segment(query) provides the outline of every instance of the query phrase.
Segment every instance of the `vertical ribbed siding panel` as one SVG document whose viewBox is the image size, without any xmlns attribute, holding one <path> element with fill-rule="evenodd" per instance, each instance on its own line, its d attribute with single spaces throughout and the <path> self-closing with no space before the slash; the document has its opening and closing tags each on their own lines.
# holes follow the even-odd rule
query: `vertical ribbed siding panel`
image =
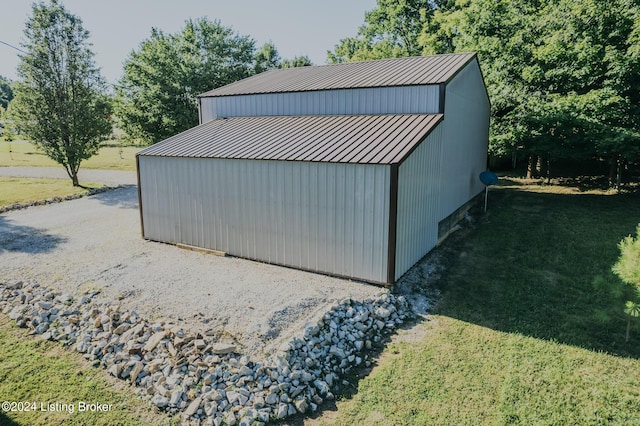
<svg viewBox="0 0 640 426">
<path fill-rule="evenodd" d="M 445 218 L 484 189 L 479 179 L 479 174 L 486 169 L 488 142 L 489 117 L 490 107 L 477 60 L 472 60 L 446 87 L 445 113 L 443 122 L 446 142 L 443 147 L 443 163 L 445 167 L 442 181 L 446 186 L 443 192 L 443 202 L 441 208 L 440 220 Z"/>
<path fill-rule="evenodd" d="M 286 261 L 288 265 L 299 267 L 300 249 L 300 244 L 299 235 L 300 231 L 299 216 L 298 212 L 301 206 L 299 204 L 299 178 L 297 170 L 299 163 L 291 163 L 291 167 L 285 168 L 286 183 L 285 184 L 288 189 L 285 193 L 285 214 L 287 217 L 285 229 L 287 252 L 287 257 Z"/>
<path fill-rule="evenodd" d="M 395 280 L 399 278 L 437 244 L 440 208 L 439 204 L 442 196 L 442 184 L 441 179 L 442 173 L 441 154 L 442 146 L 449 142 L 443 140 L 443 127 L 440 123 L 399 167 L 398 178 L 398 203 Z"/>
<path fill-rule="evenodd" d="M 274 167 L 275 169 L 273 173 L 276 177 L 276 185 L 271 184 L 270 187 L 272 191 L 272 199 L 276 200 L 276 219 L 274 228 L 277 236 L 277 258 L 276 262 L 280 264 L 287 264 L 287 260 L 286 256 L 287 252 L 286 239 L 286 221 L 287 219 L 285 215 L 285 179 L 284 168 L 274 163 Z"/>
<path fill-rule="evenodd" d="M 169 243 L 183 243 L 223 251 L 236 256 L 381 283 L 386 282 L 387 228 L 389 217 L 389 166 L 272 161 L 233 160 L 140 156 L 141 195 L 143 206 L 143 220 L 146 238 Z"/>
<path fill-rule="evenodd" d="M 319 215 L 318 197 L 319 197 L 318 185 L 320 180 L 319 171 L 320 163 L 308 163 L 309 170 L 308 174 L 309 180 L 306 193 L 308 201 L 308 207 L 306 210 L 306 221 L 308 229 L 307 237 L 308 243 L 307 265 L 309 269 L 318 270 L 318 264 L 319 230 L 325 219 Z"/>
<path fill-rule="evenodd" d="M 349 182 L 347 175 L 348 168 L 343 167 L 339 167 L 335 164 L 331 164 L 335 171 L 336 176 L 334 189 L 335 191 L 335 211 L 344 213 L 334 215 L 336 222 L 336 233 L 342 238 L 336 238 L 336 245 L 338 245 L 338 241 L 342 241 L 343 248 L 342 252 L 334 251 L 334 259 L 336 267 L 341 270 L 348 270 L 349 266 L 347 262 L 346 249 L 345 245 L 347 240 L 348 231 L 347 224 L 347 215 L 349 212 L 347 208 L 347 193 L 349 193 L 347 186 Z"/>
<path fill-rule="evenodd" d="M 257 172 L 257 188 L 258 192 L 256 199 L 258 203 L 257 209 L 254 215 L 253 234 L 252 236 L 255 242 L 249 257 L 257 258 L 259 254 L 258 248 L 262 247 L 266 248 L 267 254 L 266 262 L 271 262 L 271 254 L 269 251 L 270 243 L 269 239 L 272 234 L 268 226 L 270 213 L 269 208 L 268 192 L 267 179 L 269 171 L 269 163 L 265 162 L 256 162 L 260 164 L 255 164 L 255 169 Z"/>
<path fill-rule="evenodd" d="M 362 252 L 357 248 L 365 245 L 364 230 L 364 223 L 371 218 L 371 211 L 364 215 L 360 214 L 365 211 L 366 185 L 364 173 L 366 171 L 361 167 L 352 167 L 355 175 L 353 179 L 354 183 L 354 193 L 362 195 L 355 198 L 355 208 L 351 209 L 350 215 L 353 231 L 352 262 L 355 275 L 364 274 L 362 262 Z"/>
<path fill-rule="evenodd" d="M 422 86 L 388 87 L 330 90 L 322 91 L 264 94 L 200 98 L 203 123 L 218 118 L 257 116 L 276 116 L 283 115 L 287 116 L 308 115 L 345 115 L 380 114 L 439 113 L 439 85 L 434 85 Z"/>
<path fill-rule="evenodd" d="M 199 124 L 202 124 L 213 119 L 219 116 L 215 108 L 220 104 L 217 102 L 208 102 L 209 99 L 201 98 L 200 107 L 200 111 L 199 118 L 200 120 Z"/>
</svg>

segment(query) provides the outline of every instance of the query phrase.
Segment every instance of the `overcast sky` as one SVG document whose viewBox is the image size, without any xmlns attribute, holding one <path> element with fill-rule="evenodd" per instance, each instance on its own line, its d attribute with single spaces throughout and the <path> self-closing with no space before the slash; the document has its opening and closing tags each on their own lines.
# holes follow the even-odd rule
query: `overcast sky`
<svg viewBox="0 0 640 426">
<path fill-rule="evenodd" d="M 109 82 L 115 83 L 121 75 L 123 62 L 129 53 L 150 36 L 151 28 L 156 27 L 167 33 L 175 33 L 183 27 L 186 19 L 207 16 L 210 20 L 219 19 L 223 25 L 231 27 L 242 35 L 248 35 L 255 39 L 258 47 L 270 40 L 274 43 L 283 59 L 305 54 L 316 64 L 325 64 L 327 50 L 332 50 L 341 38 L 355 35 L 359 26 L 364 22 L 364 12 L 375 8 L 377 0 L 118 0 L 62 0 L 68 10 L 82 19 L 84 28 L 90 31 L 96 62 Z M 0 41 L 20 47 L 23 37 L 24 24 L 31 11 L 32 0 L 0 0 Z M 0 75 L 16 80 L 16 67 L 18 63 L 18 52 L 0 43 Z"/>
</svg>

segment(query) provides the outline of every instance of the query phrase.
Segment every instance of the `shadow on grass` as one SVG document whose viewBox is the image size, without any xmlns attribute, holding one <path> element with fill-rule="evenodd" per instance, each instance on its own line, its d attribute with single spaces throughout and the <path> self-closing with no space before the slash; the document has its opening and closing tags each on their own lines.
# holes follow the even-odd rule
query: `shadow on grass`
<svg viewBox="0 0 640 426">
<path fill-rule="evenodd" d="M 127 209 L 138 209 L 138 194 L 136 185 L 123 185 L 122 187 L 93 195 L 92 198 L 97 200 L 106 205 Z"/>
<path fill-rule="evenodd" d="M 13 224 L 11 220 L 5 217 L 0 215 L 0 255 L 5 251 L 12 252 L 21 252 L 30 254 L 45 253 L 53 251 L 58 245 L 66 241 L 66 238 L 48 234 L 42 230 L 33 227 Z"/>
<path fill-rule="evenodd" d="M 13 420 L 8 417 L 2 412 L 0 410 L 0 425 L 3 426 L 17 426 L 20 424 L 19 423 Z"/>
<path fill-rule="evenodd" d="M 447 272 L 439 285 L 443 296 L 436 313 L 497 330 L 525 335 L 626 357 L 640 358 L 640 320 L 635 323 L 630 342 L 625 342 L 626 317 L 623 312 L 625 301 L 631 297 L 631 289 L 623 285 L 610 271 L 619 254 L 617 245 L 622 238 L 633 232 L 640 219 L 640 197 L 636 194 L 612 195 L 584 194 L 564 194 L 533 192 L 529 189 L 509 186 L 495 189 L 490 195 L 489 213 L 479 213 L 477 225 L 463 238 L 457 237 L 445 244 L 455 248 L 448 251 Z"/>
</svg>

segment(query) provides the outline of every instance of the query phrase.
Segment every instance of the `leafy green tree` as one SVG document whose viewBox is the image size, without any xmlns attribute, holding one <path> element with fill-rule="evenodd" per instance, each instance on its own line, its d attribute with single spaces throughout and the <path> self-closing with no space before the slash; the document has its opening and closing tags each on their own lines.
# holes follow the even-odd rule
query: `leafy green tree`
<svg viewBox="0 0 640 426">
<path fill-rule="evenodd" d="M 8 103 L 12 100 L 14 96 L 13 91 L 11 87 L 11 81 L 7 79 L 0 75 L 0 107 L 7 109 Z"/>
<path fill-rule="evenodd" d="M 6 114 L 6 110 L 4 107 L 0 106 L 0 137 L 4 137 L 5 136 L 6 118 L 5 119 Z"/>
<path fill-rule="evenodd" d="M 569 144 L 565 149 L 558 149 L 556 156 L 560 158 L 582 159 L 587 154 L 608 159 L 617 166 L 619 176 L 623 162 L 636 157 L 639 138 L 637 117 L 640 112 L 638 105 L 638 88 L 640 84 L 636 67 L 628 60 L 628 52 L 634 42 L 628 38 L 636 21 L 640 16 L 638 6 L 623 0 L 587 0 L 579 2 L 562 0 L 557 2 L 548 2 L 536 16 L 536 33 L 541 35 L 532 52 L 532 59 L 524 69 L 523 78 L 530 92 L 541 93 L 549 109 L 556 108 L 556 104 L 569 105 L 570 109 L 559 120 L 546 128 L 546 134 L 553 137 L 560 128 L 565 135 L 572 134 L 576 143 Z M 558 139 L 557 143 L 562 145 L 563 139 Z"/>
<path fill-rule="evenodd" d="M 628 341 L 630 336 L 631 320 L 640 316 L 640 302 L 637 301 L 640 299 L 640 223 L 636 230 L 636 238 L 630 235 L 625 238 L 619 243 L 620 255 L 618 260 L 611 269 L 625 284 L 630 285 L 634 290 L 636 296 L 635 300 L 626 301 L 625 312 L 628 316 L 628 320 L 626 334 L 626 341 Z"/>
<path fill-rule="evenodd" d="M 434 11 L 446 4 L 452 2 L 427 0 L 378 0 L 376 8 L 365 13 L 365 22 L 359 29 L 356 37 L 342 39 L 335 47 L 334 51 L 327 52 L 329 62 L 336 63 L 396 57 L 415 56 L 422 54 L 422 47 L 418 40 L 422 27 L 430 21 Z"/>
<path fill-rule="evenodd" d="M 314 65 L 308 56 L 296 56 L 291 59 L 285 59 L 280 63 L 279 68 L 283 69 L 286 68 L 291 68 L 309 66 Z"/>
<path fill-rule="evenodd" d="M 6 109 L 0 106 L 0 136 L 6 141 L 10 142 L 15 139 L 14 130 L 15 126 L 13 122 L 10 118 L 8 113 Z M 11 145 L 9 145 L 9 151 L 11 159 L 13 159 Z"/>
<path fill-rule="evenodd" d="M 583 160 L 597 156 L 613 160 L 636 158 L 638 153 L 638 76 L 637 63 L 629 59 L 629 52 L 637 43 L 630 35 L 639 15 L 637 7 L 624 0 L 548 1 L 499 1 L 473 0 L 464 7 L 434 15 L 436 32 L 423 31 L 420 39 L 428 52 L 446 46 L 452 46 L 454 51 L 478 51 L 492 102 L 492 123 L 490 149 L 493 154 L 501 155 L 519 148 L 530 157 L 529 171 L 536 164 L 557 159 Z M 439 42 L 453 36 L 447 44 Z"/>
<path fill-rule="evenodd" d="M 266 43 L 256 52 L 254 62 L 254 71 L 256 74 L 272 69 L 280 67 L 281 61 L 279 54 L 274 44 L 270 42 Z"/>
<path fill-rule="evenodd" d="M 132 51 L 124 66 L 124 74 L 116 91 L 115 113 L 119 121 L 119 127 L 126 132 L 128 138 L 152 144 L 198 124 L 196 95 L 236 81 L 273 66 L 279 60 L 274 45 L 267 44 L 261 49 L 257 58 L 255 52 L 255 41 L 248 36 L 242 36 L 225 27 L 218 21 L 211 22 L 203 18 L 186 21 L 185 27 L 177 34 L 167 34 L 153 28 L 151 37 L 143 42 L 137 51 Z"/>
<path fill-rule="evenodd" d="M 28 52 L 20 57 L 21 61 L 18 68 L 18 75 L 21 79 L 15 86 L 15 97 L 9 105 L 9 112 L 17 128 L 55 161 L 63 166 L 75 186 L 79 186 L 78 173 L 81 162 L 97 153 L 102 139 L 111 132 L 110 114 L 111 110 L 109 99 L 105 94 L 104 83 L 99 71 L 95 66 L 89 41 L 89 32 L 84 29 L 80 18 L 70 13 L 56 0 L 52 0 L 48 5 L 43 3 L 33 5 L 32 15 L 26 22 L 24 50 Z"/>
</svg>

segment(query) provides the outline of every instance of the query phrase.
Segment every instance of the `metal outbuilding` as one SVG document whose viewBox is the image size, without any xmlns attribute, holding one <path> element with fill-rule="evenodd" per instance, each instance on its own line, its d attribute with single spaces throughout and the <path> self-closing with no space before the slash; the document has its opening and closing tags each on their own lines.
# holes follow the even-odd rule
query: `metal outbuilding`
<svg viewBox="0 0 640 426">
<path fill-rule="evenodd" d="M 137 153 L 140 205 L 143 237 L 150 240 L 194 246 L 224 252 L 235 256 L 381 284 L 392 284 L 439 242 L 469 203 L 484 188 L 477 175 L 485 169 L 488 143 L 489 101 L 475 53 L 393 59 L 269 71 L 203 94 L 198 98 L 201 124 Z"/>
</svg>

